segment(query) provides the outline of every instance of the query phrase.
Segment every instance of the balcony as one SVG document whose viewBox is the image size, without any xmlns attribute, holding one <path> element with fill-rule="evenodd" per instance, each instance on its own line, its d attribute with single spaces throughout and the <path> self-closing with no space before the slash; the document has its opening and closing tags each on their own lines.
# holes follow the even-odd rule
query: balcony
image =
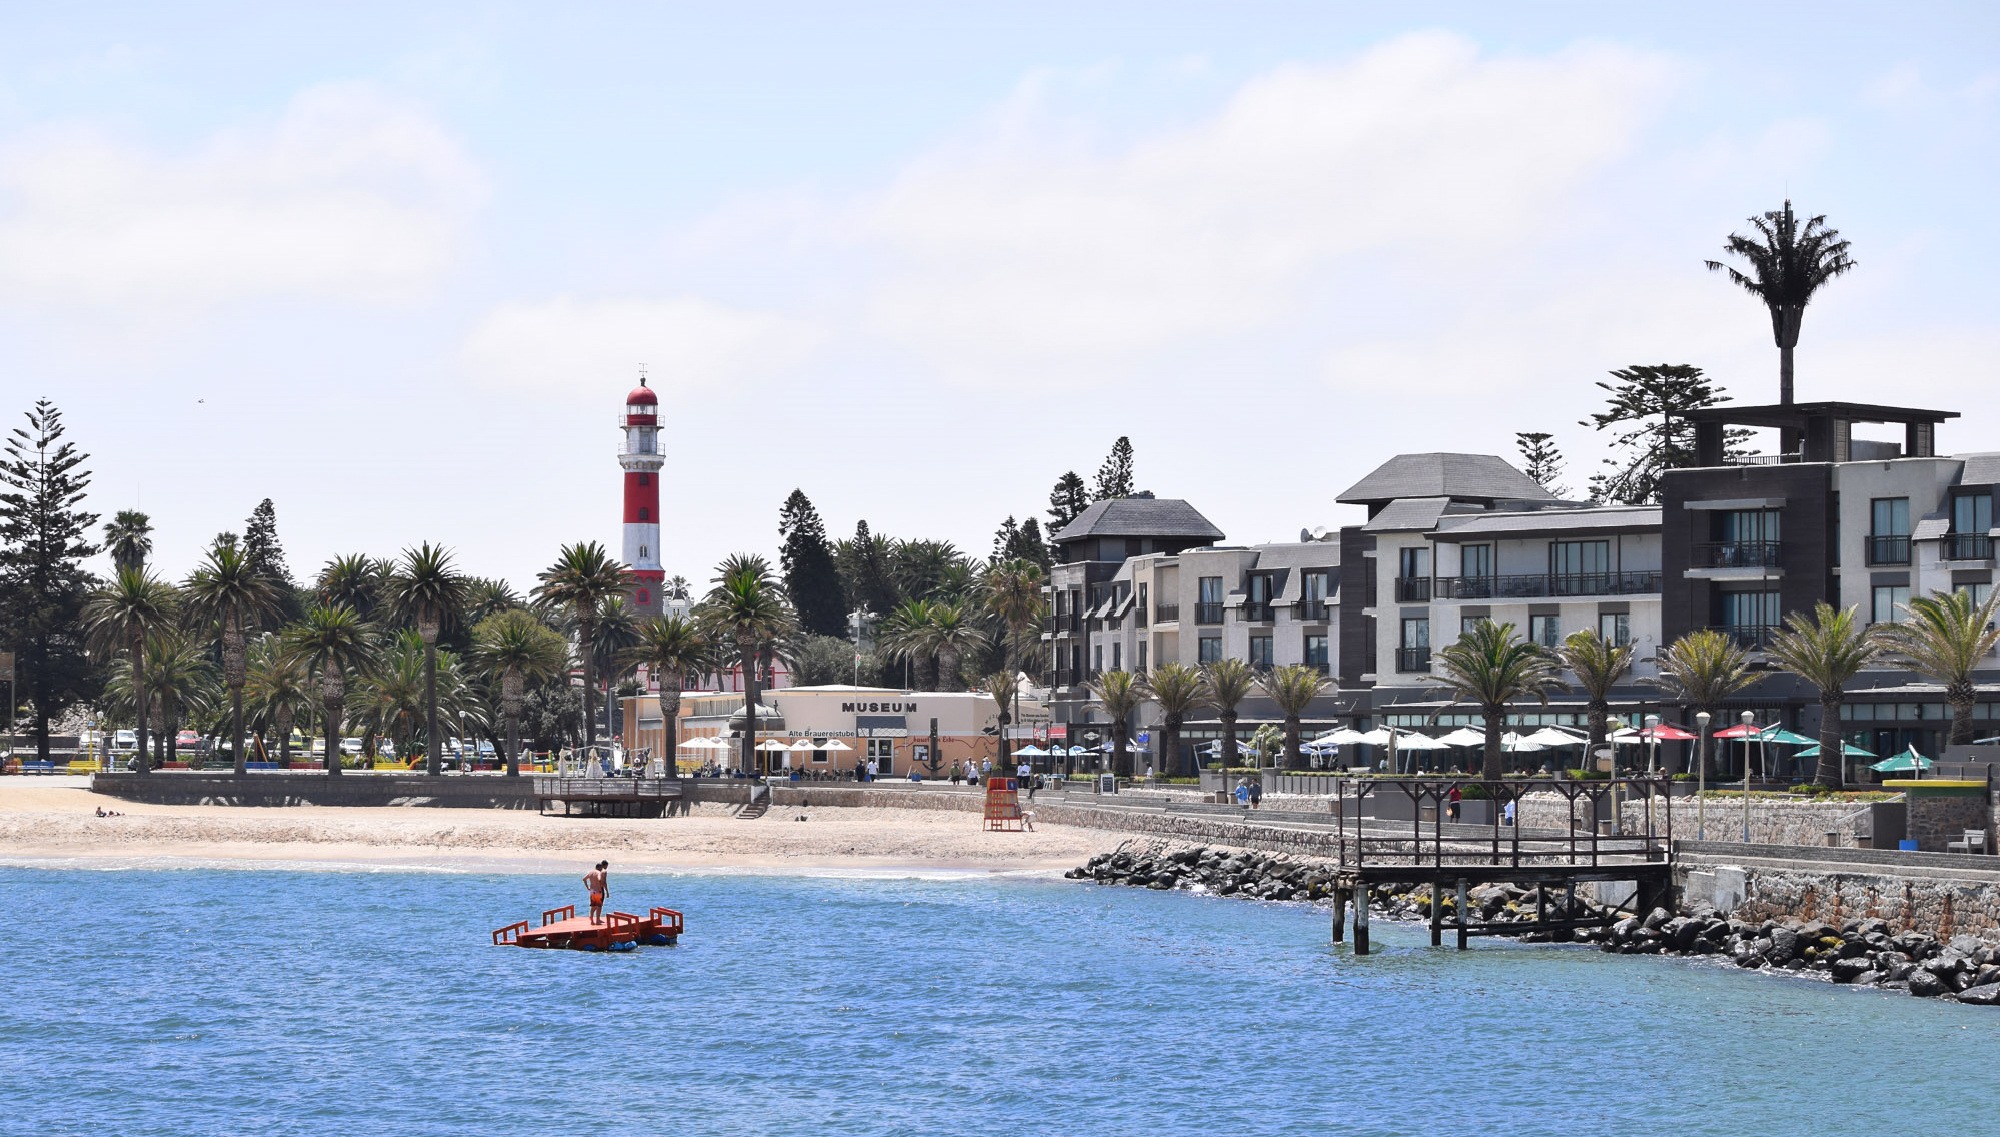
<svg viewBox="0 0 2000 1137">
<path fill-rule="evenodd" d="M 1413 603 L 1428 602 L 1432 597 L 1432 580 L 1428 577 L 1397 577 L 1395 581 L 1394 592 L 1396 601 L 1400 603 Z"/>
<path fill-rule="evenodd" d="M 1198 602 L 1195 607 L 1195 623 L 1203 625 L 1219 625 L 1223 623 L 1224 605 L 1219 602 Z"/>
<path fill-rule="evenodd" d="M 1246 602 L 1240 609 L 1239 621 L 1243 623 L 1271 623 L 1273 619 L 1273 609 L 1269 603 Z"/>
<path fill-rule="evenodd" d="M 1781 628 L 1777 625 L 1723 625 L 1715 629 L 1729 635 L 1739 646 L 1752 651 L 1762 651 L 1768 648 L 1772 638 Z"/>
<path fill-rule="evenodd" d="M 1981 534 L 1965 534 L 1956 533 L 1945 536 L 1943 554 L 1946 560 L 1984 560 L 1993 558 L 1993 537 Z"/>
<path fill-rule="evenodd" d="M 1468 600 L 1616 595 L 1657 594 L 1661 589 L 1661 573 L 1656 570 L 1624 573 L 1532 574 L 1437 578 L 1437 594 L 1440 599 Z"/>
<path fill-rule="evenodd" d="M 1870 535 L 1866 540 L 1867 564 L 1872 566 L 1889 565 L 1908 565 L 1911 561 L 1911 538 L 1907 535 Z"/>
<path fill-rule="evenodd" d="M 1299 620 L 1303 623 L 1326 623 L 1329 618 L 1329 603 L 1323 599 L 1309 599 L 1301 602 L 1299 612 Z"/>
<path fill-rule="evenodd" d="M 1427 645 L 1422 647 L 1406 647 L 1396 649 L 1396 670 L 1400 673 L 1426 672 L 1430 669 L 1431 650 Z"/>
<path fill-rule="evenodd" d="M 1078 615 L 1073 613 L 1059 614 L 1053 618 L 1054 630 L 1055 634 L 1075 634 L 1081 630 L 1081 621 Z"/>
<path fill-rule="evenodd" d="M 1156 623 L 1162 623 L 1179 622 L 1179 604 L 1175 604 L 1159 604 L 1155 606 L 1154 613 Z"/>
<path fill-rule="evenodd" d="M 1781 545 L 1777 542 L 1761 541 L 1739 542 L 1698 543 L 1691 547 L 1689 564 L 1690 568 L 1782 567 Z"/>
</svg>

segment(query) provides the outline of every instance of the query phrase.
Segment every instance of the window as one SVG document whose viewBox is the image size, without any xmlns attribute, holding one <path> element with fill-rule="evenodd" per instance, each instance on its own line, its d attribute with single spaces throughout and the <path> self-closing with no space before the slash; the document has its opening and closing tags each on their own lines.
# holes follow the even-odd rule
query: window
<svg viewBox="0 0 2000 1137">
<path fill-rule="evenodd" d="M 1961 494 L 1953 498 L 1953 532 L 1986 535 L 1993 527 L 1993 497 L 1991 491 Z"/>
<path fill-rule="evenodd" d="M 648 557 L 648 546 L 643 544 L 639 546 L 638 554 L 641 559 Z"/>
<path fill-rule="evenodd" d="M 1304 637 L 1303 654 L 1303 662 L 1308 666 L 1315 667 L 1323 674 L 1330 673 L 1330 666 L 1328 648 L 1328 637 L 1324 634 L 1309 634 Z"/>
<path fill-rule="evenodd" d="M 644 486 L 650 484 L 650 475 L 645 473 L 640 473 L 638 476 L 637 484 Z"/>
<path fill-rule="evenodd" d="M 1218 576 L 1205 576 L 1198 579 L 1198 598 L 1196 607 L 1195 620 L 1197 624 L 1218 624 L 1222 622 L 1223 597 L 1222 578 Z"/>
<path fill-rule="evenodd" d="M 1774 542 L 1780 539 L 1780 511 L 1759 509 L 1722 511 L 1717 513 L 1718 540 L 1732 544 Z"/>
<path fill-rule="evenodd" d="M 1401 672 L 1412 672 L 1429 670 L 1430 660 L 1429 622 L 1427 617 L 1411 617 L 1400 620 L 1399 644 L 1396 659 L 1396 671 Z"/>
<path fill-rule="evenodd" d="M 1609 541 L 1557 541 L 1550 544 L 1551 595 L 1572 595 L 1599 592 L 1606 588 L 1610 562 Z"/>
<path fill-rule="evenodd" d="M 1721 594 L 1722 621 L 1725 627 L 1750 629 L 1776 627 L 1780 622 L 1779 592 L 1774 591 L 1740 591 Z"/>
<path fill-rule="evenodd" d="M 1136 647 L 1137 655 L 1136 660 L 1137 670 L 1142 673 L 1148 670 L 1148 654 L 1149 644 L 1142 640 Z"/>
<path fill-rule="evenodd" d="M 1245 578 L 1246 599 L 1241 611 L 1241 619 L 1245 622 L 1269 622 L 1272 618 L 1271 602 L 1273 597 L 1273 575 L 1266 573 L 1252 573 Z"/>
<path fill-rule="evenodd" d="M 641 506 L 638 511 L 638 520 L 643 523 L 651 520 L 649 507 Z"/>
<path fill-rule="evenodd" d="M 1871 528 L 1868 540 L 1868 563 L 1876 565 L 1893 564 L 1908 564 L 1910 560 L 1910 532 L 1909 503 L 1907 498 L 1882 498 L 1871 501 Z"/>
<path fill-rule="evenodd" d="M 1954 590 L 1966 593 L 1975 609 L 1987 602 L 1992 592 L 1992 583 L 1963 583 L 1956 586 Z"/>
<path fill-rule="evenodd" d="M 1910 588 L 1906 585 L 1883 585 L 1872 588 L 1871 623 L 1899 623 L 1906 617 L 1901 607 L 1908 604 L 1910 599 Z"/>
<path fill-rule="evenodd" d="M 812 751 L 811 761 L 816 764 L 828 763 L 831 758 L 831 751 L 823 749 L 816 749 Z M 813 740 L 817 746 L 827 741 L 823 738 Z"/>
<path fill-rule="evenodd" d="M 1137 596 L 1134 608 L 1134 621 L 1136 626 L 1144 627 L 1148 624 L 1149 610 L 1149 583 L 1140 581 L 1137 586 Z"/>
<path fill-rule="evenodd" d="M 1468 616 L 1461 616 L 1461 637 L 1474 631 L 1479 624 L 1488 619 L 1488 617 Z"/>
<path fill-rule="evenodd" d="M 892 774 L 892 762 L 894 755 L 894 739 L 869 739 L 867 743 L 866 758 L 876 761 L 878 775 L 885 776 Z"/>
<path fill-rule="evenodd" d="M 1199 638 L 1197 662 L 1204 665 L 1218 662 L 1222 657 L 1221 637 L 1204 635 Z"/>
<path fill-rule="evenodd" d="M 1559 617 L 1535 615 L 1529 618 L 1529 637 L 1532 642 L 1551 650 L 1559 646 L 1562 641 Z"/>
<path fill-rule="evenodd" d="M 1327 602 L 1331 589 L 1330 573 L 1323 570 L 1306 571 L 1302 578 L 1302 604 L 1299 616 L 1300 622 L 1313 623 L 1325 622 L 1328 618 Z"/>
<path fill-rule="evenodd" d="M 1248 664 L 1254 669 L 1270 669 L 1273 665 L 1273 635 L 1254 635 L 1249 638 Z"/>
<path fill-rule="evenodd" d="M 1428 547 L 1410 547 L 1399 550 L 1399 577 L 1407 579 L 1430 576 L 1430 551 Z"/>
<path fill-rule="evenodd" d="M 1629 613 L 1602 613 L 1599 617 L 1599 634 L 1605 641 L 1613 646 L 1624 646 L 1631 642 Z"/>
<path fill-rule="evenodd" d="M 1122 642 L 1114 642 L 1112 645 L 1112 670 L 1122 670 Z"/>
<path fill-rule="evenodd" d="M 1461 553 L 1461 575 L 1470 578 L 1486 578 L 1494 575 L 1493 546 L 1489 544 L 1465 545 Z"/>
<path fill-rule="evenodd" d="M 1094 673 L 1101 673 L 1103 670 L 1103 646 L 1100 644 L 1093 647 L 1093 662 L 1092 669 Z"/>
</svg>

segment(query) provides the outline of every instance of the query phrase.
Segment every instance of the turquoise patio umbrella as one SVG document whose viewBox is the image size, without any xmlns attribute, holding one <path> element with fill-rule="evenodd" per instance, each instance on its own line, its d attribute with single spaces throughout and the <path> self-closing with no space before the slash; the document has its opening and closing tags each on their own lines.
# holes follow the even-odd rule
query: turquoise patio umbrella
<svg viewBox="0 0 2000 1137">
<path fill-rule="evenodd" d="M 1862 757 L 1873 758 L 1877 756 L 1872 752 L 1853 744 L 1843 743 L 1843 755 L 1850 757 Z M 1815 744 L 1806 749 L 1799 751 L 1796 757 L 1818 757 L 1821 748 Z"/>
<path fill-rule="evenodd" d="M 1912 744 L 1908 750 L 1885 760 L 1873 764 L 1870 768 L 1879 772 L 1923 771 L 1933 766 L 1932 761 L 1920 754 Z"/>
<path fill-rule="evenodd" d="M 1768 743 L 1775 743 L 1783 745 L 1816 746 L 1817 740 L 1796 733 L 1781 727 L 1773 727 L 1759 733 L 1755 739 Z M 1853 753 L 1852 747 L 1849 753 Z"/>
</svg>

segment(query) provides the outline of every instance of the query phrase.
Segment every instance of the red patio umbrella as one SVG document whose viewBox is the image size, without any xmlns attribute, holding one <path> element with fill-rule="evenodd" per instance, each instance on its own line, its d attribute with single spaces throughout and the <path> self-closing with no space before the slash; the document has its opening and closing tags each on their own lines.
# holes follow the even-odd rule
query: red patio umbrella
<svg viewBox="0 0 2000 1137">
<path fill-rule="evenodd" d="M 1639 731 L 1639 738 L 1646 741 L 1688 741 L 1696 739 L 1696 735 L 1666 723 L 1662 724 Z"/>
</svg>

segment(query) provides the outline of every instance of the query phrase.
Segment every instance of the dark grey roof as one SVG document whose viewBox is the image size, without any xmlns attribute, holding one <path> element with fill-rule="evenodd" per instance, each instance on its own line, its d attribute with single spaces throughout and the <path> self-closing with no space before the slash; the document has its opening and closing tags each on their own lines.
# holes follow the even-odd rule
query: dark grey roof
<svg viewBox="0 0 2000 1137">
<path fill-rule="evenodd" d="M 1434 528 L 1452 503 L 1447 497 L 1417 497 L 1391 501 L 1362 527 L 1363 531 L 1376 532 L 1426 530 Z"/>
<path fill-rule="evenodd" d="M 2000 484 L 2000 454 L 1991 453 L 1963 455 L 1964 466 L 1960 478 L 1960 485 L 1977 486 Z"/>
<path fill-rule="evenodd" d="M 1183 499 L 1125 498 L 1104 500 L 1092 504 L 1052 539 L 1061 543 L 1096 537 L 1158 537 L 1214 541 L 1223 539 L 1224 534 Z"/>
<path fill-rule="evenodd" d="M 1926 515 L 1919 519 L 1914 526 L 1910 538 L 1917 541 L 1940 540 L 1950 533 L 1951 520 L 1946 514 L 1939 512 Z"/>
<path fill-rule="evenodd" d="M 1442 519 L 1439 524 L 1439 539 L 1454 540 L 1462 536 L 1482 535 L 1533 534 L 1579 530 L 1659 530 L 1662 522 L 1662 509 L 1657 506 L 1617 506 L 1585 509 L 1547 509 L 1522 513 L 1500 512 Z"/>
<path fill-rule="evenodd" d="M 1492 455 L 1447 453 L 1400 454 L 1383 464 L 1335 499 L 1341 503 L 1374 505 L 1400 498 L 1444 497 L 1478 501 L 1516 500 L 1527 501 L 1552 501 L 1553 495 L 1501 458 Z"/>
</svg>

